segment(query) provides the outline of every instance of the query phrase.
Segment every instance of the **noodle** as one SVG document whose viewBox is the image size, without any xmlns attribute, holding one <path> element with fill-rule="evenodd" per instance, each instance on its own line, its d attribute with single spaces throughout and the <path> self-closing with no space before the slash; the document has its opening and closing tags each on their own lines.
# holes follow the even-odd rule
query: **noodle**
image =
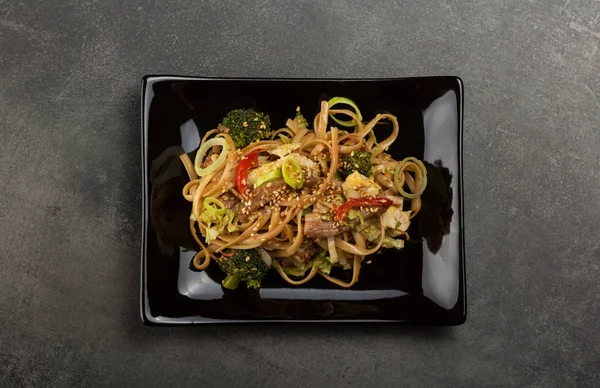
<svg viewBox="0 0 600 388">
<path fill-rule="evenodd" d="M 182 189 L 182 198 L 191 203 L 190 230 L 200 249 L 191 260 L 195 269 L 205 270 L 213 259 L 218 261 L 220 256 L 232 257 L 234 250 L 262 248 L 270 255 L 269 261 L 283 280 L 292 285 L 303 285 L 318 275 L 341 287 L 348 288 L 358 282 L 362 260 L 386 246 L 385 241 L 389 238 L 410 240 L 406 229 L 391 228 L 383 223 L 381 213 L 368 213 L 369 205 L 360 205 L 359 210 L 367 212 L 360 216 L 360 227 L 345 219 L 343 215 L 336 219 L 340 201 L 345 201 L 344 206 L 352 202 L 354 197 L 347 197 L 344 179 L 337 174 L 341 158 L 352 158 L 357 151 L 368 151 L 373 174 L 372 178 L 362 177 L 380 189 L 378 206 L 397 206 L 407 219 L 413 219 L 421 209 L 421 196 L 427 185 L 426 170 L 422 162 L 411 157 L 398 162 L 385 152 L 399 136 L 398 118 L 390 114 L 378 114 L 365 125 L 362 121 L 362 116 L 355 104 L 345 98 L 343 103 L 338 99 L 334 104 L 350 104 L 356 112 L 349 109 L 331 109 L 328 101 L 321 101 L 321 111 L 314 117 L 312 129 L 306 127 L 303 121 L 288 119 L 284 127 L 269 133 L 266 140 L 259 140 L 237 149 L 229 129 L 220 125 L 203 136 L 200 146 L 209 151 L 202 161 L 198 156 L 196 167 L 187 154 L 181 154 L 180 159 L 189 179 Z M 246 178 L 239 176 L 242 164 L 249 168 L 261 168 L 282 158 L 293 157 L 302 173 L 312 179 L 311 184 L 292 186 L 286 179 L 286 175 L 275 175 L 262 181 L 286 181 L 282 189 L 265 189 L 240 186 L 240 181 L 247 185 Z M 347 282 L 334 278 L 326 268 L 332 265 L 352 269 L 352 279 Z M 377 144 L 374 132 L 375 126 L 385 120 L 392 123 L 392 133 Z M 292 279 L 286 270 L 307 262 L 299 273 L 307 274 L 301 279 Z M 315 222 L 329 222 L 322 232 L 322 239 L 315 230 Z M 342 126 L 353 128 L 343 131 L 328 124 L 330 116 Z M 404 199 L 410 200 L 410 212 L 403 212 Z M 288 143 L 295 144 L 282 153 L 276 150 Z M 350 116 L 351 121 L 339 121 L 336 115 Z M 214 145 L 214 138 L 222 138 L 220 145 Z M 206 171 L 204 176 L 198 176 L 197 171 Z M 218 158 L 220 163 L 208 169 Z M 373 236 L 365 234 L 369 227 Z M 209 242 L 204 243 L 198 232 Z"/>
<path fill-rule="evenodd" d="M 194 168 L 193 164 L 191 160 L 187 154 L 181 154 L 180 159 L 183 163 L 187 173 L 191 181 L 197 180 L 198 176 Z"/>
<path fill-rule="evenodd" d="M 310 272 L 304 279 L 296 281 L 289 278 L 287 274 L 283 271 L 283 269 L 277 261 L 274 261 L 273 264 L 276 270 L 283 279 L 290 284 L 295 285 L 300 285 L 305 283 L 314 278 L 317 273 L 321 273 L 322 274 L 319 270 L 316 264 L 313 264 L 312 268 Z"/>
<path fill-rule="evenodd" d="M 303 236 L 303 231 L 301 223 L 302 220 L 301 213 L 298 213 L 296 221 L 298 228 L 298 232 L 294 239 L 292 244 L 287 248 L 279 250 L 273 251 L 270 256 L 274 258 L 281 257 L 289 257 L 293 255 L 300 247 L 302 243 L 304 235 Z"/>
</svg>

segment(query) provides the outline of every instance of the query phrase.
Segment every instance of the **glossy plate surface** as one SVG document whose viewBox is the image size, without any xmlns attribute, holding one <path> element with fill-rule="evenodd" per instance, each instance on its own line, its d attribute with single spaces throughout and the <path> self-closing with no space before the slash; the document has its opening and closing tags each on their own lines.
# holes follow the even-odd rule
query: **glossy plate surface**
<svg viewBox="0 0 600 388">
<path fill-rule="evenodd" d="M 387 321 L 419 324 L 456 325 L 466 320 L 466 290 L 462 190 L 462 147 L 463 81 L 455 77 L 349 80 L 270 79 L 218 79 L 165 76 L 146 76 L 142 82 L 143 232 L 141 262 L 141 315 L 144 322 L 150 324 L 191 324 L 229 322 Z M 404 251 L 385 250 L 364 260 L 358 284 L 349 289 L 343 289 L 319 277 L 302 286 L 289 286 L 273 270 L 263 281 L 263 287 L 255 293 L 245 289 L 224 293 L 220 284 L 224 276 L 213 262 L 206 271 L 195 271 L 190 264 L 196 248 L 189 229 L 190 204 L 181 197 L 181 189 L 188 180 L 177 156 L 183 152 L 194 153 L 203 134 L 217 125 L 228 111 L 234 108 L 251 107 L 270 114 L 273 129 L 283 127 L 287 118 L 293 117 L 298 105 L 311 124 L 322 99 L 343 95 L 357 102 L 366 121 L 383 110 L 396 115 L 400 125 L 400 135 L 389 151 L 396 160 L 412 155 L 427 162 L 429 184 L 424 194 L 421 213 L 413 219 L 409 231 L 411 238 Z M 382 139 L 390 129 L 385 124 L 375 131 Z M 340 269 L 334 275 L 345 280 L 350 276 Z"/>
</svg>

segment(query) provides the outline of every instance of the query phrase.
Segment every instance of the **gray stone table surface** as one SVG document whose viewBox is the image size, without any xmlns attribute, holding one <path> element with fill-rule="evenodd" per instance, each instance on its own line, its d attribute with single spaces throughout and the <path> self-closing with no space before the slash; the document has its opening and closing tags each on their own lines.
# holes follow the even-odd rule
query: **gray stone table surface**
<svg viewBox="0 0 600 388">
<path fill-rule="evenodd" d="M 599 0 L 357 1 L 230 1 L 0 0 L 0 387 L 164 387 L 171 386 L 229 387 L 545 387 L 600 386 L 600 6 Z M 151 73 L 217 76 L 276 77 L 390 77 L 428 75 L 459 75 L 465 82 L 465 135 L 464 139 L 467 267 L 469 312 L 467 323 L 461 327 L 420 329 L 388 325 L 224 326 L 189 328 L 143 327 L 138 311 L 140 231 L 141 227 L 139 97 L 141 76 Z"/>
</svg>

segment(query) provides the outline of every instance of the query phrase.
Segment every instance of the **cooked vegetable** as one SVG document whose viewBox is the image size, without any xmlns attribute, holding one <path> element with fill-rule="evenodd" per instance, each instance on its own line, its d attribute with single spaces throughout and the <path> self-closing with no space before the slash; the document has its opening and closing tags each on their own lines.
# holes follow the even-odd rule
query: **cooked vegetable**
<svg viewBox="0 0 600 388">
<path fill-rule="evenodd" d="M 291 187 L 295 189 L 298 189 L 302 187 L 304 183 L 304 174 L 302 168 L 298 162 L 293 158 L 286 158 L 282 165 L 281 171 L 283 176 L 284 181 Z"/>
<path fill-rule="evenodd" d="M 330 255 L 330 257 L 329 261 L 333 264 L 338 262 L 339 260 L 336 247 L 335 244 L 335 237 L 331 236 L 332 237 L 327 237 L 327 243 Z"/>
<path fill-rule="evenodd" d="M 401 207 L 397 206 L 390 206 L 381 217 L 381 221 L 384 226 L 389 229 L 397 230 L 403 232 L 407 230 L 410 224 L 410 211 L 403 212 Z"/>
<path fill-rule="evenodd" d="M 336 218 L 339 220 L 343 220 L 350 209 L 358 207 L 389 207 L 394 203 L 389 199 L 381 197 L 382 198 L 371 198 L 351 199 L 346 202 L 335 210 L 336 214 Z"/>
<path fill-rule="evenodd" d="M 210 243 L 218 237 L 227 227 L 227 232 L 231 233 L 237 231 L 237 225 L 234 221 L 236 216 L 232 210 L 225 208 L 222 202 L 216 198 L 210 197 L 204 198 L 203 205 L 204 209 L 198 221 L 204 224 L 206 228 L 206 233 L 205 237 L 207 242 Z"/>
<path fill-rule="evenodd" d="M 356 171 L 363 175 L 368 177 L 373 175 L 371 159 L 372 154 L 368 151 L 363 151 L 359 150 L 357 151 L 353 151 L 349 156 L 341 158 L 339 162 L 338 171 L 344 176 L 348 176 Z"/>
<path fill-rule="evenodd" d="M 284 163 L 290 159 L 301 167 L 303 171 L 307 171 L 316 174 L 318 170 L 318 166 L 312 160 L 305 156 L 297 153 L 291 153 L 277 160 L 263 164 L 258 167 L 251 170 L 248 174 L 247 183 L 250 185 L 254 185 L 260 177 L 271 174 L 275 170 L 281 170 Z"/>
<path fill-rule="evenodd" d="M 305 117 L 304 117 L 300 111 L 299 107 L 298 106 L 296 116 L 294 119 L 299 128 L 307 128 L 308 126 L 308 122 Z"/>
<path fill-rule="evenodd" d="M 195 170 L 198 176 L 202 177 L 203 176 L 210 174 L 215 171 L 225 163 L 227 156 L 228 152 L 228 148 L 227 143 L 225 139 L 220 137 L 210 139 L 203 144 L 202 144 L 196 154 L 194 165 Z M 209 166 L 205 168 L 201 168 L 202 163 L 205 155 L 208 150 L 215 146 L 221 146 L 222 148 L 221 152 L 216 160 L 212 162 Z"/>
<path fill-rule="evenodd" d="M 370 242 L 371 242 L 375 241 L 379 239 L 381 234 L 381 228 L 376 225 L 371 223 L 365 228 L 361 231 L 362 236 Z"/>
<path fill-rule="evenodd" d="M 269 267 L 262 258 L 261 253 L 258 249 L 250 249 L 246 250 L 237 250 L 229 257 L 224 255 L 217 260 L 221 270 L 227 274 L 227 277 L 223 280 L 222 284 L 225 288 L 232 289 L 237 288 L 239 282 L 246 282 L 247 288 L 259 288 L 261 284 L 262 279 L 269 270 Z"/>
<path fill-rule="evenodd" d="M 258 154 L 262 151 L 259 149 L 257 149 L 245 156 L 238 165 L 236 171 L 236 183 L 239 194 L 245 195 L 247 190 L 249 189 L 248 176 L 250 169 L 258 165 Z"/>
<path fill-rule="evenodd" d="M 375 182 L 373 178 L 369 178 L 356 171 L 347 177 L 342 185 L 342 188 L 344 196 L 349 199 L 356 198 L 370 198 L 379 196 L 382 189 L 377 182 Z"/>
<path fill-rule="evenodd" d="M 284 267 L 282 268 L 285 273 L 291 276 L 299 277 L 303 277 L 307 271 L 311 269 L 313 265 L 313 261 L 308 261 L 307 263 L 303 264 L 296 262 L 294 262 L 294 267 Z"/>
<path fill-rule="evenodd" d="M 270 268 L 272 265 L 272 258 L 264 248 L 256 248 L 258 251 L 264 263 Z"/>
<path fill-rule="evenodd" d="M 272 149 L 268 151 L 270 154 L 278 156 L 281 158 L 283 158 L 301 147 L 301 144 L 297 143 L 292 143 L 288 144 L 284 144 L 276 148 Z"/>
<path fill-rule="evenodd" d="M 282 174 L 281 169 L 275 169 L 263 175 L 259 176 L 253 186 L 256 188 L 262 185 L 262 184 L 274 181 L 282 177 Z"/>
<path fill-rule="evenodd" d="M 241 148 L 255 141 L 269 138 L 271 134 L 270 124 L 270 119 L 268 115 L 251 109 L 237 109 L 229 112 L 223 120 L 221 125 L 227 129 L 229 134 L 232 138 L 236 147 Z"/>
<path fill-rule="evenodd" d="M 338 104 L 345 104 L 351 106 L 355 110 L 358 120 L 362 122 L 363 118 L 356 104 L 351 100 L 347 98 L 343 97 L 335 97 L 327 101 L 330 109 L 334 106 Z M 334 121 L 343 126 L 349 127 L 353 127 L 357 124 L 354 120 L 344 121 L 338 119 L 334 115 L 330 114 L 330 116 Z"/>
<path fill-rule="evenodd" d="M 419 197 L 424 191 L 427 185 L 427 171 L 423 163 L 419 160 L 413 157 L 408 157 L 401 161 L 397 166 L 394 172 L 394 183 L 399 193 L 406 198 L 411 199 Z M 411 171 L 415 173 L 415 189 L 413 193 L 408 193 L 403 190 L 404 182 L 404 177 L 400 178 L 400 174 L 404 174 L 404 171 Z"/>
<path fill-rule="evenodd" d="M 360 222 L 359 226 L 360 225 L 364 225 L 365 221 L 363 216 L 360 211 L 354 210 L 355 209 L 350 209 L 347 214 L 347 218 L 352 221 L 353 220 L 358 219 Z"/>
<path fill-rule="evenodd" d="M 326 251 L 321 251 L 315 258 L 315 262 L 314 262 L 321 271 L 329 275 L 333 265 L 328 256 Z"/>
<path fill-rule="evenodd" d="M 385 236 L 383 240 L 382 247 L 383 248 L 392 248 L 397 249 L 399 250 L 404 248 L 404 240 L 399 239 L 395 239 L 389 236 Z"/>
<path fill-rule="evenodd" d="M 203 202 L 204 207 L 205 211 L 215 216 L 221 216 L 225 213 L 227 209 L 225 207 L 222 202 L 215 198 L 209 197 L 207 197 Z"/>
</svg>

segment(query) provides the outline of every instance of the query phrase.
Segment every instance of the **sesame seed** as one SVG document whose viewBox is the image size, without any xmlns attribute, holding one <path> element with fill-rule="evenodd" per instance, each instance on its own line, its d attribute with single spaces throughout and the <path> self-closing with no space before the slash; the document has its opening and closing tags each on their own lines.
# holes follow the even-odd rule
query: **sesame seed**
<svg viewBox="0 0 600 388">
<path fill-rule="evenodd" d="M 369 260 L 365 263 L 367 264 L 371 264 L 372 262 L 373 261 Z"/>
<path fill-rule="evenodd" d="M 248 262 L 250 261 L 250 257 L 246 257 L 245 261 Z"/>
</svg>

